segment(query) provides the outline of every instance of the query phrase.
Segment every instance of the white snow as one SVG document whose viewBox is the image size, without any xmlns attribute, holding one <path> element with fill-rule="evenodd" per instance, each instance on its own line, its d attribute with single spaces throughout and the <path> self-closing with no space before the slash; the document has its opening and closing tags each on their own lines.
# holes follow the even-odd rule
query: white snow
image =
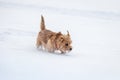
<svg viewBox="0 0 120 80">
<path fill-rule="evenodd" d="M 73 0 L 67 1 L 69 0 L 52 0 L 51 2 L 46 0 L 33 0 L 35 1 L 29 0 L 0 0 L 0 80 L 57 80 L 120 80 L 120 11 L 119 0 L 103 0 L 99 1 L 89 0 L 83 1 Z M 52 53 L 50 53 L 36 49 L 35 43 L 38 31 L 39 31 L 40 18 L 41 14 L 45 17 L 45 20 L 47 28 L 56 32 L 60 31 L 65 34 L 68 33 L 65 31 L 69 30 L 72 38 L 73 44 L 73 51 L 64 55 Z"/>
</svg>

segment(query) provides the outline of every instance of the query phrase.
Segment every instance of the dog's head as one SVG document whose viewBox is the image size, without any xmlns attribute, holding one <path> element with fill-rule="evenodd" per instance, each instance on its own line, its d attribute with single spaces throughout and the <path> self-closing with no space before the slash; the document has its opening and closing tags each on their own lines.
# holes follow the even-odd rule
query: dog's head
<svg viewBox="0 0 120 80">
<path fill-rule="evenodd" d="M 70 52 L 72 49 L 72 45 L 71 47 L 72 40 L 71 40 L 69 32 L 68 33 L 68 30 L 66 35 L 61 34 L 61 32 L 57 33 L 56 43 L 58 50 L 59 50 L 63 53 Z"/>
</svg>

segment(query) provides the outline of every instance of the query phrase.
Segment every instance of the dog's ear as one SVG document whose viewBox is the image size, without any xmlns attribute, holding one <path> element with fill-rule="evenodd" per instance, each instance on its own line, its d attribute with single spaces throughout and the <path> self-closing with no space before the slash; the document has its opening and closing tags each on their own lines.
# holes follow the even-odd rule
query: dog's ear
<svg viewBox="0 0 120 80">
<path fill-rule="evenodd" d="M 63 33 L 59 32 L 56 34 L 57 37 L 61 35 Z"/>
<path fill-rule="evenodd" d="M 59 32 L 58 31 L 57 35 L 61 35 L 63 33 Z"/>
<path fill-rule="evenodd" d="M 67 36 L 70 37 L 69 31 L 67 29 Z"/>
</svg>

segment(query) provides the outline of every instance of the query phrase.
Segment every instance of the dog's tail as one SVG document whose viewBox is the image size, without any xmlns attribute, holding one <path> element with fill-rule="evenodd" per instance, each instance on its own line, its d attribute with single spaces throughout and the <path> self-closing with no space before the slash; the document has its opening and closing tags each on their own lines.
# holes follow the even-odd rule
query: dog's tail
<svg viewBox="0 0 120 80">
<path fill-rule="evenodd" d="M 45 30 L 45 25 L 44 18 L 41 14 L 41 22 L 40 26 L 41 30 Z"/>
</svg>

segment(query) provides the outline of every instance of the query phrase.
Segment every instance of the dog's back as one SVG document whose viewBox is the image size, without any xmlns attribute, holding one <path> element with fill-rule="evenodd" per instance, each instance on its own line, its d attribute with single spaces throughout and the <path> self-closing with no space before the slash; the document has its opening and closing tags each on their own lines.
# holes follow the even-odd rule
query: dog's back
<svg viewBox="0 0 120 80">
<path fill-rule="evenodd" d="M 55 35 L 55 33 L 49 30 L 43 30 L 39 32 L 40 40 L 44 42 L 46 44 L 48 40 L 48 38 L 49 40 L 51 36 Z"/>
</svg>

